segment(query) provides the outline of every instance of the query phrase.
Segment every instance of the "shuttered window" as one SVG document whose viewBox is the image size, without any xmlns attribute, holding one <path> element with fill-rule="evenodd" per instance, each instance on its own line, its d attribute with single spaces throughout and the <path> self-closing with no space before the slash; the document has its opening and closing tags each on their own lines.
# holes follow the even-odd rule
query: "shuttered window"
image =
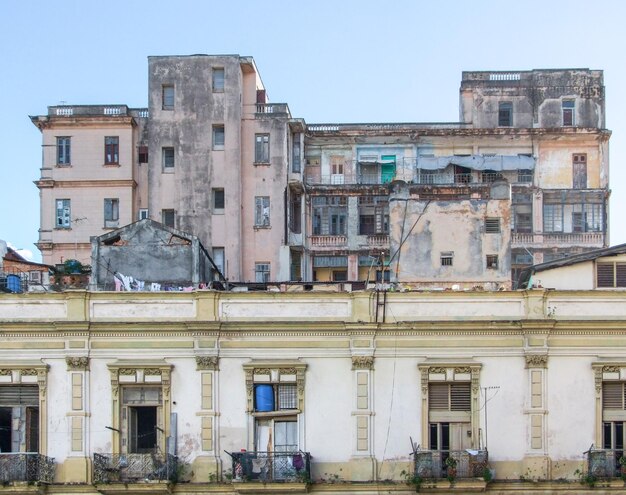
<svg viewBox="0 0 626 495">
<path fill-rule="evenodd" d="M 0 386 L 0 406 L 4 407 L 13 406 L 11 407 L 20 406 L 39 406 L 39 390 L 37 385 L 27 386 L 8 385 L 6 386 Z"/>
<path fill-rule="evenodd" d="M 470 412 L 471 408 L 471 396 L 469 383 L 429 383 L 429 410 Z"/>
<path fill-rule="evenodd" d="M 624 383 L 620 382 L 605 382 L 603 385 L 602 397 L 603 409 L 613 409 L 624 410 Z"/>
<path fill-rule="evenodd" d="M 626 263 L 597 263 L 596 268 L 596 286 L 599 288 L 626 287 Z"/>
</svg>

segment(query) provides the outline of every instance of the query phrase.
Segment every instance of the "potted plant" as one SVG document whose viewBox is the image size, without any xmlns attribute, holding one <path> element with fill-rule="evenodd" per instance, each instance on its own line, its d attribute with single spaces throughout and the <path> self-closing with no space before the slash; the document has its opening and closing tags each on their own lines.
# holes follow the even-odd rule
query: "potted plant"
<svg viewBox="0 0 626 495">
<path fill-rule="evenodd" d="M 457 473 L 457 460 L 452 457 L 447 457 L 445 461 L 446 470 L 447 478 L 451 483 L 455 480 Z"/>
</svg>

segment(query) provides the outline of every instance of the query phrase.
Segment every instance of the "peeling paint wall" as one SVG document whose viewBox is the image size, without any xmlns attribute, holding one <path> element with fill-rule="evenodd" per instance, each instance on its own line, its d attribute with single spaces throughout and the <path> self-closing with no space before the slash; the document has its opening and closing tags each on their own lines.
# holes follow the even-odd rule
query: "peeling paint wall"
<svg viewBox="0 0 626 495">
<path fill-rule="evenodd" d="M 419 190 L 399 182 L 394 183 L 390 199 L 390 239 L 392 280 L 409 283 L 432 283 L 442 287 L 448 287 L 452 284 L 476 284 L 494 282 L 510 288 L 510 194 L 506 183 L 492 185 L 490 195 L 477 191 L 466 196 L 450 187 L 449 199 L 444 199 L 443 190 L 433 199 L 429 199 Z M 485 226 L 487 219 L 499 219 L 499 233 L 488 233 Z M 487 265 L 487 255 L 497 255 L 497 267 Z M 451 261 L 443 261 L 444 256 Z"/>
</svg>

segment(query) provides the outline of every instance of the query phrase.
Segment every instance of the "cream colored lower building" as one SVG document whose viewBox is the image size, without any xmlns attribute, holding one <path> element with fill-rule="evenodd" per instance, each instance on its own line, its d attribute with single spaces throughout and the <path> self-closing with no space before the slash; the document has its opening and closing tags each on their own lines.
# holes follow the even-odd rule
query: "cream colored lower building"
<svg viewBox="0 0 626 495">
<path fill-rule="evenodd" d="M 578 469 L 599 485 L 624 488 L 618 470 L 626 432 L 626 293 L 613 291 L 391 292 L 315 292 L 235 293 L 209 291 L 148 293 L 71 291 L 52 294 L 2 295 L 0 304 L 0 493 L 151 493 L 399 493 L 412 494 L 416 487 L 405 482 L 418 474 L 419 490 L 434 489 L 439 493 L 485 490 L 489 492 L 548 493 L 555 489 L 577 493 L 590 487 L 579 483 Z"/>
</svg>

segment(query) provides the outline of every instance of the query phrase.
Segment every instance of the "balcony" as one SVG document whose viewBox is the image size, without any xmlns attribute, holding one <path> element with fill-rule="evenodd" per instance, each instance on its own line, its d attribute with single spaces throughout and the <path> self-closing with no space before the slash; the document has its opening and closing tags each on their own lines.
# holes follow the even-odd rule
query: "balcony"
<svg viewBox="0 0 626 495">
<path fill-rule="evenodd" d="M 450 479 L 483 477 L 488 466 L 488 454 L 486 450 L 442 451 L 421 451 L 419 450 L 415 452 L 415 469 L 414 473 L 422 479 Z"/>
<path fill-rule="evenodd" d="M 177 458 L 169 454 L 144 454 L 135 453 L 131 454 L 94 454 L 93 465 L 94 472 L 93 476 L 95 484 L 112 483 L 129 483 L 141 481 L 176 481 L 177 465 Z"/>
<path fill-rule="evenodd" d="M 265 116 L 279 116 L 290 117 L 290 113 L 289 108 L 287 103 L 257 103 L 256 105 L 255 118 L 262 118 Z"/>
<path fill-rule="evenodd" d="M 602 449 L 591 449 L 586 452 L 587 456 L 587 474 L 597 479 L 617 478 L 622 476 L 622 472 L 626 472 L 626 466 L 622 466 L 620 460 L 624 458 L 624 451 Z"/>
<path fill-rule="evenodd" d="M 376 234 L 374 235 L 367 235 L 367 245 L 370 247 L 374 247 L 389 248 L 389 234 Z"/>
<path fill-rule="evenodd" d="M 234 452 L 229 454 L 232 459 L 233 482 L 257 482 L 266 483 L 281 482 L 300 483 L 307 484 L 310 480 L 310 453 L 301 451 L 293 452 L 257 452 Z"/>
<path fill-rule="evenodd" d="M 316 247 L 328 247 L 345 246 L 347 243 L 347 235 L 314 235 L 310 237 L 311 242 L 311 246 Z"/>
<path fill-rule="evenodd" d="M 33 483 L 37 482 L 42 483 L 52 483 L 54 479 L 55 466 L 54 459 L 37 453 L 0 453 L 0 483 L 23 482 Z"/>
</svg>

